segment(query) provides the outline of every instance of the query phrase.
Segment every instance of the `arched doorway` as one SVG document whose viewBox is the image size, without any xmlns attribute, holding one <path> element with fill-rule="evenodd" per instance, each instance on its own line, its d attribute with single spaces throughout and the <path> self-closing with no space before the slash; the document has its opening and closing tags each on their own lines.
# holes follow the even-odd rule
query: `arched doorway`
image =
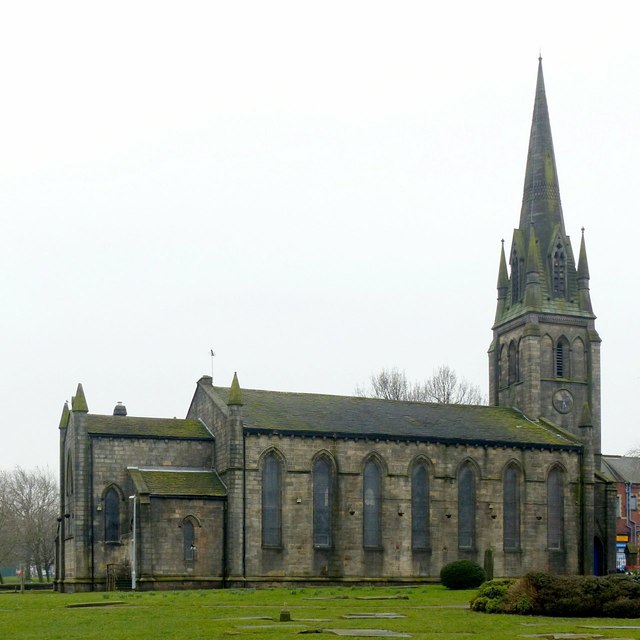
<svg viewBox="0 0 640 640">
<path fill-rule="evenodd" d="M 604 546 L 602 541 L 597 535 L 594 539 L 594 557 L 593 568 L 594 574 L 599 576 L 605 574 L 605 559 Z"/>
</svg>

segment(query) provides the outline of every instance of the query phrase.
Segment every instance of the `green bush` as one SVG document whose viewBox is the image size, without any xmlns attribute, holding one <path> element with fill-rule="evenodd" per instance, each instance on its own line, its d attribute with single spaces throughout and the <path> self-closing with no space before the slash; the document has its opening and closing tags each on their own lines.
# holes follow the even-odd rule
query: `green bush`
<svg viewBox="0 0 640 640">
<path fill-rule="evenodd" d="M 508 582 L 498 580 L 485 583 L 471 603 L 471 608 L 476 611 L 483 611 L 487 613 L 515 613 L 523 615 L 542 615 L 564 617 L 637 617 L 640 610 L 640 584 L 633 577 L 616 575 L 604 577 L 586 576 L 559 576 L 542 573 L 529 573 L 517 581 Z"/>
<path fill-rule="evenodd" d="M 513 608 L 513 612 L 520 615 L 528 615 L 532 614 L 534 609 L 534 605 L 532 601 L 528 595 L 521 593 L 515 599 L 512 604 Z"/>
<path fill-rule="evenodd" d="M 618 598 L 618 599 L 604 603 L 602 609 L 604 616 L 616 618 L 637 618 L 640 611 L 640 599 Z"/>
<path fill-rule="evenodd" d="M 467 589 L 479 587 L 486 579 L 486 575 L 482 567 L 475 562 L 467 560 L 458 560 L 445 565 L 440 572 L 440 579 L 442 584 L 449 589 Z"/>
<path fill-rule="evenodd" d="M 503 603 L 507 595 L 509 588 L 515 583 L 515 579 L 498 579 L 485 582 L 480 588 L 477 595 L 472 599 L 470 604 L 473 611 L 484 611 L 490 613 L 503 612 Z"/>
</svg>

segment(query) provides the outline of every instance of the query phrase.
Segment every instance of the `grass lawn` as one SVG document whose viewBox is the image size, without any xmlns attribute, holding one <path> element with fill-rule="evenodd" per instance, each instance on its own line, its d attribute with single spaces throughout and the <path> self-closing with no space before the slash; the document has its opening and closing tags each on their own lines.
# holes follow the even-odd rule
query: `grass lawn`
<svg viewBox="0 0 640 640">
<path fill-rule="evenodd" d="M 479 640 L 511 640 L 527 634 L 562 633 L 583 633 L 600 634 L 606 638 L 640 638 L 640 629 L 623 628 L 634 625 L 640 627 L 640 619 L 632 620 L 557 618 L 493 615 L 472 612 L 465 606 L 476 591 L 450 591 L 438 585 L 410 588 L 319 588 L 187 591 L 175 592 L 59 594 L 50 592 L 16 593 L 0 593 L 0 638 L 80 640 L 97 639 L 122 640 L 134 638 L 208 640 L 233 636 L 264 639 L 305 638 L 299 632 L 306 629 L 349 628 L 384 629 L 406 633 L 417 639 L 473 638 Z M 405 617 L 394 619 L 366 619 L 342 618 L 349 614 L 367 614 L 394 613 Z M 287 623 L 278 622 L 281 609 L 286 606 L 293 620 Z M 608 624 L 619 628 L 598 630 L 584 627 Z M 69 607 L 83 603 L 93 603 L 108 606 Z M 315 635 L 311 637 L 337 638 L 332 634 Z M 389 599 L 366 599 L 373 597 L 395 596 Z"/>
</svg>

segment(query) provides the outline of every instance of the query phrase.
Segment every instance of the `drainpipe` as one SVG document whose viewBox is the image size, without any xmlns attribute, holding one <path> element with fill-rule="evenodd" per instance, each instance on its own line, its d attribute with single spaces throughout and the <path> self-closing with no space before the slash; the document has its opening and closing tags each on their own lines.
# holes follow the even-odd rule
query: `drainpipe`
<svg viewBox="0 0 640 640">
<path fill-rule="evenodd" d="M 91 564 L 91 591 L 95 591 L 95 568 L 94 545 L 94 485 L 93 462 L 93 440 L 89 436 L 89 458 L 90 496 L 90 532 Z"/>
<path fill-rule="evenodd" d="M 629 531 L 630 536 L 633 540 L 634 545 L 638 545 L 638 524 L 632 520 L 631 515 L 631 500 L 632 482 L 628 481 L 625 485 L 626 506 L 625 513 L 626 523 L 626 527 Z"/>
<path fill-rule="evenodd" d="M 246 508 L 247 510 L 246 499 L 246 434 L 243 428 L 243 455 L 242 460 L 243 472 L 242 476 L 243 482 L 243 505 L 242 528 L 242 573 L 243 581 L 246 581 Z"/>
<path fill-rule="evenodd" d="M 223 537 L 222 544 L 222 587 L 223 589 L 227 587 L 228 560 L 227 555 L 228 526 L 228 508 L 227 510 L 228 503 L 226 497 L 223 501 L 223 522 L 222 533 Z"/>
</svg>

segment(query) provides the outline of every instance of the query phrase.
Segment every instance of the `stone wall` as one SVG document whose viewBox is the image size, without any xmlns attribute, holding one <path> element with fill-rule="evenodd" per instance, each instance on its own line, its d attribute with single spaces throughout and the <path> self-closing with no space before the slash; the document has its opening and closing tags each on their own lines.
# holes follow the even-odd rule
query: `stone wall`
<svg viewBox="0 0 640 640">
<path fill-rule="evenodd" d="M 529 570 L 552 569 L 568 573 L 577 573 L 580 543 L 578 528 L 571 525 L 579 520 L 579 458 L 576 452 L 395 442 L 253 435 L 247 437 L 246 482 L 246 571 L 247 579 L 313 578 L 356 579 L 381 577 L 395 579 L 436 576 L 444 564 L 462 557 L 475 560 L 482 564 L 485 549 L 494 549 L 495 576 L 520 575 Z M 324 451 L 335 460 L 338 473 L 333 524 L 333 549 L 313 550 L 312 466 L 314 457 Z M 261 539 L 261 464 L 265 453 L 275 449 L 282 457 L 285 468 L 282 497 L 282 549 L 263 549 Z M 382 550 L 368 551 L 363 550 L 362 513 L 362 474 L 365 462 L 370 455 L 375 455 L 383 467 Z M 411 547 L 411 465 L 419 458 L 426 459 L 429 471 L 431 549 L 415 553 Z M 503 473 L 506 465 L 513 461 L 523 470 L 521 489 L 521 549 L 517 552 L 503 551 L 502 516 Z M 476 543 L 472 550 L 458 550 L 457 469 L 466 460 L 470 460 L 476 470 Z M 565 536 L 563 551 L 551 554 L 546 550 L 547 498 L 546 476 L 554 464 L 564 469 L 565 493 Z"/>
<path fill-rule="evenodd" d="M 140 566 L 142 570 L 140 576 L 141 583 L 152 581 L 171 581 L 178 584 L 183 581 L 204 582 L 221 582 L 223 575 L 223 502 L 219 500 L 175 498 L 151 498 L 149 505 L 141 505 L 141 522 L 146 522 L 144 510 L 149 509 L 150 529 L 149 533 L 150 547 L 141 549 Z M 195 544 L 193 559 L 185 559 L 183 540 L 183 525 L 186 518 L 190 518 L 194 524 Z"/>
</svg>

